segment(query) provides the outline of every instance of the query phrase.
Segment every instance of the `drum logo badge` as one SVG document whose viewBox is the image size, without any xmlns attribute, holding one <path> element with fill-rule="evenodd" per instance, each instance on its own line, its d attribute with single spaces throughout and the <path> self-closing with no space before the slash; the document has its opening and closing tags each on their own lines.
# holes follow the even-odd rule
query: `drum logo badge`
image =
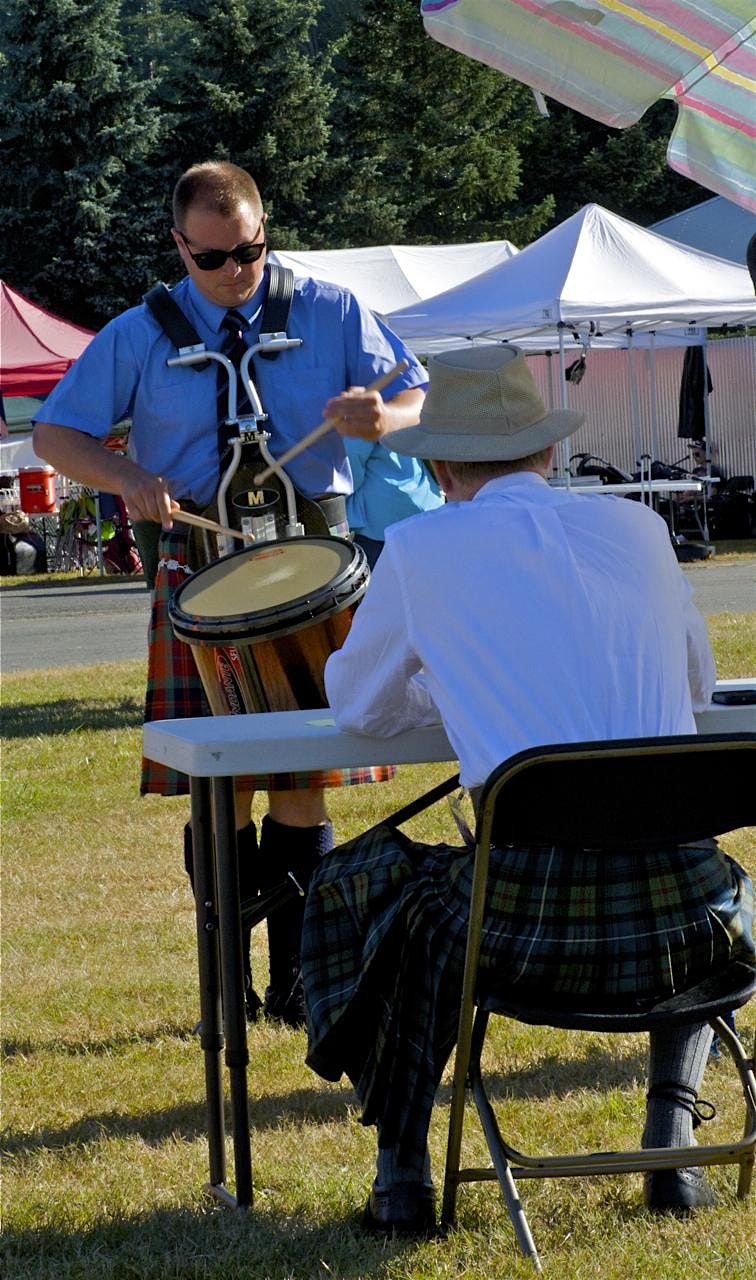
<svg viewBox="0 0 756 1280">
<path fill-rule="evenodd" d="M 243 714 L 245 710 L 245 704 L 244 695 L 242 690 L 243 670 L 238 652 L 235 647 L 217 648 L 214 652 L 215 669 L 228 707 L 228 714 Z"/>
</svg>

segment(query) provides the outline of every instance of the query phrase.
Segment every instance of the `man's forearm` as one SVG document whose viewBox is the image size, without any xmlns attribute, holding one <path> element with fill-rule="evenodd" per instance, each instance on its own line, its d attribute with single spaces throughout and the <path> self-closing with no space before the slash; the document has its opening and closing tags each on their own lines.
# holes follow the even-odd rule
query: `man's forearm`
<svg viewBox="0 0 756 1280">
<path fill-rule="evenodd" d="M 708 708 L 716 681 L 716 667 L 704 619 L 696 608 L 691 603 L 688 607 L 686 620 L 688 664 L 688 679 L 694 712 Z"/>
<path fill-rule="evenodd" d="M 36 453 L 51 464 L 59 473 L 86 486 L 122 496 L 132 520 L 151 520 L 170 525 L 171 500 L 166 483 L 161 478 L 146 471 L 130 459 L 110 451 L 97 439 L 77 430 L 55 424 L 41 422 L 34 427 L 33 446 Z"/>
<path fill-rule="evenodd" d="M 384 402 L 384 434 L 389 436 L 392 430 L 417 425 L 425 395 L 421 388 L 411 388 L 397 394 L 389 400 Z"/>
<path fill-rule="evenodd" d="M 47 461 L 61 474 L 84 485 L 110 492 L 121 493 L 121 484 L 129 470 L 135 466 L 130 460 L 106 449 L 101 441 L 79 431 L 49 423 L 39 423 L 34 427 L 33 444 L 35 453 Z"/>
</svg>

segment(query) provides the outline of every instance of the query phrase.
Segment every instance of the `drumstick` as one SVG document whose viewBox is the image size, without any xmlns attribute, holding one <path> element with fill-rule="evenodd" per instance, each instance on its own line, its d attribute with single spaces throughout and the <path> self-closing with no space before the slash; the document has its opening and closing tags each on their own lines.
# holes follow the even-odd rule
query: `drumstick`
<svg viewBox="0 0 756 1280">
<path fill-rule="evenodd" d="M 173 520 L 196 526 L 218 534 L 239 539 L 245 541 L 254 540 L 253 535 L 244 533 L 229 527 L 220 524 L 210 519 L 180 509 L 170 512 Z"/>
<path fill-rule="evenodd" d="M 337 425 L 339 418 L 328 417 L 275 461 L 275 465 L 270 466 L 254 476 L 254 484 L 261 484 L 274 473 Z M 365 388 L 365 392 L 380 391 L 392 381 L 408 367 L 408 361 L 403 359 L 390 370 L 378 378 Z"/>
</svg>

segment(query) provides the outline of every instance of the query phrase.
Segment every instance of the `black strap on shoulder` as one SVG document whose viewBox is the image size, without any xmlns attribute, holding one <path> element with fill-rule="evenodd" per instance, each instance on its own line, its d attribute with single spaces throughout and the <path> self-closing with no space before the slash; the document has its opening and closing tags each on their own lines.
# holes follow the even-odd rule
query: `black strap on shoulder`
<svg viewBox="0 0 756 1280">
<path fill-rule="evenodd" d="M 163 282 L 159 282 L 145 294 L 143 300 L 177 350 L 203 346 L 201 339 L 170 291 Z M 294 287 L 294 274 L 292 269 L 269 263 L 269 286 L 261 321 L 261 334 L 286 332 Z M 199 373 L 209 366 L 210 360 L 189 366 Z M 274 360 L 279 353 L 260 351 L 259 355 L 265 359 Z"/>
<path fill-rule="evenodd" d="M 145 294 L 143 300 L 165 333 L 178 351 L 188 348 L 204 346 L 200 337 L 174 298 L 171 292 L 163 282 L 159 282 Z M 209 367 L 210 360 L 189 366 L 199 373 Z"/>
<path fill-rule="evenodd" d="M 269 272 L 269 286 L 261 321 L 261 335 L 271 333 L 286 333 L 294 286 L 294 272 L 290 269 L 271 262 L 268 266 Z M 277 358 L 279 352 L 274 351 L 268 352 L 263 350 L 258 353 L 262 358 L 270 360 Z"/>
</svg>

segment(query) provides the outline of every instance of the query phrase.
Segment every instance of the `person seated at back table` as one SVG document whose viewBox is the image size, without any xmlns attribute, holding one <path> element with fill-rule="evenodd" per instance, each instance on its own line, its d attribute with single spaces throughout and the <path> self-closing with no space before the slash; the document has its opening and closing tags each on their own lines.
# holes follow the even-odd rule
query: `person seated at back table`
<svg viewBox="0 0 756 1280">
<path fill-rule="evenodd" d="M 696 479 L 707 481 L 700 492 L 684 490 L 678 492 L 677 497 L 678 502 L 687 502 L 694 501 L 700 497 L 703 492 L 709 501 L 718 494 L 719 484 L 710 482 L 711 478 L 721 482 L 726 478 L 722 469 L 712 461 L 717 446 L 712 446 L 708 464 L 706 444 L 705 440 L 692 440 L 690 444 L 691 465 L 689 474 Z"/>
<path fill-rule="evenodd" d="M 645 505 L 548 486 L 553 445 L 576 429 L 583 417 L 569 410 L 546 411 L 520 351 L 491 347 L 450 351 L 430 361 L 430 386 L 418 426 L 393 432 L 391 448 L 431 459 L 448 504 L 387 529 L 385 547 L 343 647 L 325 665 L 328 698 L 340 730 L 382 737 L 441 720 L 460 763 L 460 781 L 474 792 L 504 758 L 538 744 L 695 733 L 694 709 L 707 706 L 716 675 L 706 630 L 675 557 L 664 521 Z M 303 970 L 311 1067 L 329 1081 L 348 1075 L 361 1099 L 363 1123 L 378 1126 L 378 1167 L 363 1221 L 371 1231 L 425 1232 L 436 1218 L 426 1139 L 434 1096 L 457 1033 L 473 859 L 471 849 L 419 844 L 383 826 L 325 857 L 314 874 L 304 911 Z M 753 957 L 751 884 L 744 871 L 709 842 L 660 852 L 640 866 L 633 852 L 606 859 L 559 848 L 508 848 L 492 851 L 493 888 L 484 924 L 480 964 L 555 994 L 576 991 L 575 969 L 565 968 L 565 957 L 579 961 L 579 994 L 665 996 L 735 954 Z M 706 1026 L 652 1032 L 644 1145 L 657 1147 L 689 1145 L 712 1031 Z M 714 1200 L 699 1169 L 655 1171 L 645 1178 L 645 1199 L 651 1210 L 687 1213 Z"/>
</svg>

